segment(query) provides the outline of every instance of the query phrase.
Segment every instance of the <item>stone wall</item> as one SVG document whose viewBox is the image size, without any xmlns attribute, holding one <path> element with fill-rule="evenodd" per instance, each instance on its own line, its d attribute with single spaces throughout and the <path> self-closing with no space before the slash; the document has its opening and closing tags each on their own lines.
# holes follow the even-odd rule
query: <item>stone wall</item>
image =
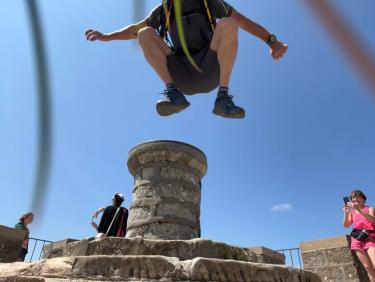
<svg viewBox="0 0 375 282">
<path fill-rule="evenodd" d="M 368 277 L 366 272 L 354 252 L 350 251 L 350 236 L 340 236 L 321 240 L 305 242 L 301 243 L 300 247 L 305 269 L 312 271 L 320 276 L 323 281 L 336 282 L 369 282 Z"/>
<path fill-rule="evenodd" d="M 282 254 L 276 251 L 267 248 L 262 246 L 257 246 L 259 247 L 252 247 L 247 249 L 253 252 L 257 255 L 257 261 L 260 263 L 275 264 L 279 264 L 284 265 L 285 263 L 285 256 Z"/>
<path fill-rule="evenodd" d="M 16 230 L 16 229 L 0 225 L 0 262 L 13 262 L 18 261 L 20 256 L 21 250 L 22 242 L 25 236 L 25 232 L 20 230 Z"/>
</svg>

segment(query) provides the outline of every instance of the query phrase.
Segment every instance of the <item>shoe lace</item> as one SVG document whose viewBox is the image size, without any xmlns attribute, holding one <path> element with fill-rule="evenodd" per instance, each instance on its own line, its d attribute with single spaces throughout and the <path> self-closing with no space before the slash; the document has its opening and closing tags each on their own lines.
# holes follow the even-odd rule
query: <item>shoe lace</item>
<svg viewBox="0 0 375 282">
<path fill-rule="evenodd" d="M 169 97 L 171 97 L 171 94 L 173 97 L 174 92 L 178 90 L 176 89 L 169 90 L 167 89 L 163 89 L 165 90 L 161 93 L 158 94 Z"/>
<path fill-rule="evenodd" d="M 222 98 L 225 98 L 225 100 L 227 104 L 228 105 L 232 107 L 236 107 L 236 106 L 233 101 L 232 99 L 234 98 L 234 95 L 226 95 Z"/>
<path fill-rule="evenodd" d="M 166 96 L 167 96 L 169 92 L 168 89 L 165 89 L 163 92 L 159 93 L 159 95 Z"/>
</svg>

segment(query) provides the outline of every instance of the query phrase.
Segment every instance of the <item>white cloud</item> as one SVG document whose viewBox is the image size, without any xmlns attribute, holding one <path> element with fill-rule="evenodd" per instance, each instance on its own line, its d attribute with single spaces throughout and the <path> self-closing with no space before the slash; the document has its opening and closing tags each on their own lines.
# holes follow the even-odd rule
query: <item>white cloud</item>
<svg viewBox="0 0 375 282">
<path fill-rule="evenodd" d="M 284 204 L 278 204 L 273 206 L 271 209 L 272 212 L 276 212 L 291 211 L 293 208 L 291 204 L 287 203 L 282 203 Z"/>
</svg>

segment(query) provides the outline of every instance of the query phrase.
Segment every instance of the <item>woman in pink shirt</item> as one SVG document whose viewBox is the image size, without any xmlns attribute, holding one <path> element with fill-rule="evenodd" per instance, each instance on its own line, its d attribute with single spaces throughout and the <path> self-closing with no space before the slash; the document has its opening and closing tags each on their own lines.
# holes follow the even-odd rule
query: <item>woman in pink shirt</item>
<svg viewBox="0 0 375 282">
<path fill-rule="evenodd" d="M 354 232 L 352 232 L 351 243 L 351 249 L 355 251 L 359 259 L 365 268 L 367 272 L 371 282 L 375 282 L 375 217 L 374 208 L 365 205 L 366 197 L 361 191 L 355 190 L 350 195 L 350 202 L 343 206 L 344 216 L 343 223 L 344 227 L 348 227 L 352 225 Z M 361 235 L 359 237 L 354 234 L 356 233 Z"/>
</svg>

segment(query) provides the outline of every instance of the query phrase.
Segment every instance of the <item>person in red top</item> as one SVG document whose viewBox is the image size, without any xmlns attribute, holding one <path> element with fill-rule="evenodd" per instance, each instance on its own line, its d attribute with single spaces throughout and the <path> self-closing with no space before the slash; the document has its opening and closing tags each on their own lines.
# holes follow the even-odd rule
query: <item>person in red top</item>
<svg viewBox="0 0 375 282">
<path fill-rule="evenodd" d="M 350 202 L 343 206 L 344 216 L 343 223 L 344 227 L 352 226 L 354 231 L 361 232 L 363 236 L 363 231 L 369 235 L 363 239 L 356 239 L 353 235 L 352 231 L 351 244 L 351 249 L 355 251 L 359 259 L 365 268 L 371 282 L 375 282 L 375 215 L 374 208 L 365 205 L 366 197 L 363 192 L 359 190 L 356 190 L 350 193 Z"/>
</svg>

